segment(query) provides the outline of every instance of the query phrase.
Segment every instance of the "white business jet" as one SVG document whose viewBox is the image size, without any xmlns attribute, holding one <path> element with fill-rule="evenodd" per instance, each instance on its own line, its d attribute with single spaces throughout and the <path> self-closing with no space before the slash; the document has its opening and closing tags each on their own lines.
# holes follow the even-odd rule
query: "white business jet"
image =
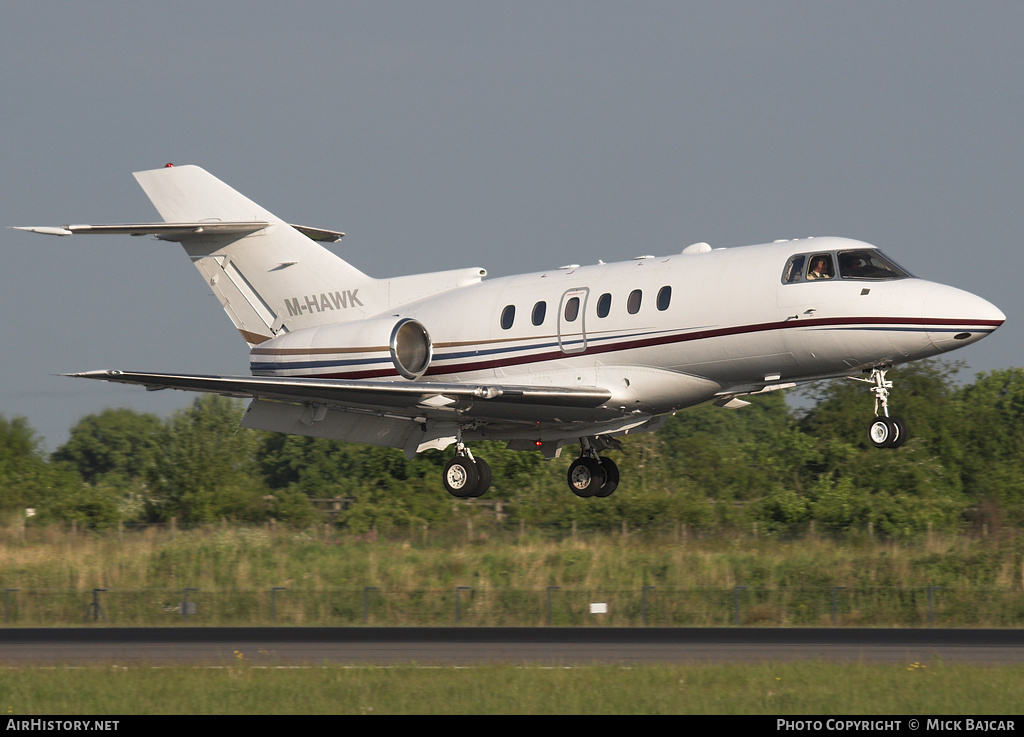
<svg viewBox="0 0 1024 737">
<path fill-rule="evenodd" d="M 455 445 L 456 453 L 443 472 L 444 487 L 456 497 L 480 497 L 491 483 L 489 466 L 470 452 L 467 442 L 488 439 L 555 458 L 566 443 L 580 445 L 580 456 L 568 469 L 568 487 L 580 497 L 611 495 L 619 482 L 619 470 L 601 451 L 621 448 L 617 436 L 658 429 L 672 411 L 709 401 L 730 409 L 749 404 L 740 398 L 825 378 L 849 376 L 869 383 L 876 405 L 867 435 L 877 448 L 895 448 L 907 438 L 905 425 L 889 412 L 889 367 L 966 346 L 995 331 L 1006 319 L 998 308 L 971 293 L 913 277 L 870 244 L 844 238 L 821 237 L 726 249 L 696 243 L 673 255 L 583 266 L 571 265 L 536 273 L 485 280 L 481 267 L 375 280 L 317 243 L 338 241 L 343 233 L 287 224 L 200 168 L 170 166 L 134 174 L 165 223 L 21 228 L 45 234 L 148 234 L 181 244 L 250 348 L 251 376 L 182 375 L 108 370 L 72 374 L 79 377 L 249 398 L 244 427 L 403 448 L 408 455 Z"/>
</svg>

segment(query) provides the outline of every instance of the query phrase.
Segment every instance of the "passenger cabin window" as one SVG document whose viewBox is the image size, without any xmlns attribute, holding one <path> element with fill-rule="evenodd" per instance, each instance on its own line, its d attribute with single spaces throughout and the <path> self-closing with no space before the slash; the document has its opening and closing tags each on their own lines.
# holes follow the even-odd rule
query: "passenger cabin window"
<svg viewBox="0 0 1024 737">
<path fill-rule="evenodd" d="M 807 278 L 809 281 L 816 280 L 825 280 L 834 278 L 835 274 L 831 254 L 826 253 L 822 254 L 815 254 L 810 257 L 810 262 L 807 273 Z"/>
<path fill-rule="evenodd" d="M 840 276 L 845 279 L 882 280 L 889 280 L 907 278 L 911 275 L 888 259 L 876 250 L 870 249 L 860 250 L 839 252 L 838 256 Z"/>
<path fill-rule="evenodd" d="M 602 318 L 607 317 L 610 312 L 612 298 L 610 293 L 603 293 L 597 301 L 597 317 Z"/>
<path fill-rule="evenodd" d="M 565 322 L 572 322 L 576 320 L 579 314 L 580 300 L 578 297 L 572 297 L 565 302 L 564 316 Z"/>
<path fill-rule="evenodd" d="M 659 292 L 657 298 L 657 309 L 660 311 L 664 311 L 668 309 L 671 299 L 671 295 L 672 291 L 671 286 L 663 286 Z"/>
<path fill-rule="evenodd" d="M 546 301 L 539 301 L 534 306 L 532 314 L 532 323 L 535 327 L 541 325 L 544 321 L 546 314 Z"/>
<path fill-rule="evenodd" d="M 642 299 L 642 291 L 638 289 L 631 292 L 627 301 L 627 310 L 629 314 L 636 314 L 640 310 Z"/>
<path fill-rule="evenodd" d="M 501 315 L 500 323 L 502 328 L 506 330 L 510 329 L 514 323 L 515 311 L 514 305 L 507 305 L 504 309 Z"/>
</svg>

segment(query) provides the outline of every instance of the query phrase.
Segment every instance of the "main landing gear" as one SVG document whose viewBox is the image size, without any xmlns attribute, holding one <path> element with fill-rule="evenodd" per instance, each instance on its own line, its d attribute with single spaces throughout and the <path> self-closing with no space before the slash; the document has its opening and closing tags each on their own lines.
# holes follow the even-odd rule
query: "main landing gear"
<svg viewBox="0 0 1024 737">
<path fill-rule="evenodd" d="M 599 457 L 598 448 L 619 448 L 613 441 L 604 441 L 581 438 L 582 455 L 570 465 L 567 480 L 571 491 L 579 497 L 609 497 L 619 485 L 619 469 L 611 459 Z M 469 449 L 460 440 L 456 445 L 456 455 L 446 464 L 443 474 L 443 482 L 446 489 L 452 496 L 459 498 L 476 498 L 481 496 L 489 489 L 492 479 L 490 466 L 483 459 L 474 457 Z"/>
<path fill-rule="evenodd" d="M 875 417 L 870 424 L 868 430 L 868 436 L 871 443 L 878 448 L 896 448 L 902 445 L 906 439 L 906 429 L 904 423 L 899 418 L 889 416 L 888 407 L 888 396 L 893 384 L 885 378 L 886 368 L 873 368 L 870 378 L 852 377 L 856 380 L 873 383 L 871 390 L 875 397 Z"/>
<path fill-rule="evenodd" d="M 617 465 L 610 459 L 600 457 L 597 451 L 586 438 L 581 438 L 582 453 L 580 457 L 570 465 L 567 476 L 568 483 L 571 491 L 579 497 L 608 497 L 615 491 L 619 482 L 619 471 Z"/>
<path fill-rule="evenodd" d="M 449 493 L 458 498 L 474 498 L 482 496 L 488 489 L 492 479 L 490 467 L 482 458 L 474 458 L 470 450 L 460 441 L 456 446 L 456 456 L 446 464 L 443 474 L 444 486 Z"/>
</svg>

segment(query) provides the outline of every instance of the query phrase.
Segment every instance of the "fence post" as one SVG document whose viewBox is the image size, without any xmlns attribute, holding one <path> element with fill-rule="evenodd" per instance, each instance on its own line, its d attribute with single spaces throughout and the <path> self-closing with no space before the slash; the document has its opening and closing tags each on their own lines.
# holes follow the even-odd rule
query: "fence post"
<svg viewBox="0 0 1024 737">
<path fill-rule="evenodd" d="M 9 597 L 10 593 L 17 592 L 21 590 L 17 588 L 6 588 L 4 595 L 4 620 L 5 624 L 9 623 L 10 619 Z"/>
<path fill-rule="evenodd" d="M 368 624 L 368 595 L 370 591 L 375 591 L 379 589 L 377 587 L 369 586 L 364 586 L 363 591 L 363 604 L 364 624 Z"/>
<path fill-rule="evenodd" d="M 187 587 L 184 589 L 184 593 L 182 605 L 182 614 L 183 620 L 187 621 L 188 615 L 189 614 L 188 597 L 190 591 L 197 591 L 198 589 L 194 587 Z"/>
<path fill-rule="evenodd" d="M 929 586 L 927 590 L 928 592 L 928 623 L 929 627 L 933 627 L 933 591 L 944 588 L 941 586 Z"/>
<path fill-rule="evenodd" d="M 271 619 L 273 623 L 276 623 L 276 594 L 278 591 L 282 591 L 286 590 L 286 587 L 272 587 L 271 592 Z"/>
<path fill-rule="evenodd" d="M 471 587 L 465 586 L 457 586 L 455 591 L 456 617 L 456 624 L 460 623 L 461 612 L 460 611 L 460 590 L 471 590 Z"/>
<path fill-rule="evenodd" d="M 106 589 L 94 588 L 93 591 L 93 598 L 91 603 L 87 608 L 85 615 L 83 618 L 83 623 L 88 621 L 90 613 L 92 613 L 92 619 L 94 622 L 98 621 L 101 615 L 105 621 L 105 615 L 99 602 L 99 598 L 98 593 L 107 591 Z"/>
<path fill-rule="evenodd" d="M 641 614 L 642 626 L 647 626 L 646 605 L 646 591 L 657 587 L 650 585 L 642 586 L 641 595 Z"/>
<path fill-rule="evenodd" d="M 844 586 L 834 586 L 832 589 L 832 625 L 837 627 L 837 621 L 838 617 L 837 610 L 837 591 L 847 588 Z"/>
<path fill-rule="evenodd" d="M 747 586 L 734 586 L 734 616 L 735 626 L 740 626 L 740 615 L 739 592 L 748 588 Z"/>
<path fill-rule="evenodd" d="M 552 590 L 558 590 L 561 588 L 558 586 L 547 586 L 547 598 L 546 621 L 547 625 L 550 626 L 552 625 L 552 609 L 551 594 Z"/>
</svg>

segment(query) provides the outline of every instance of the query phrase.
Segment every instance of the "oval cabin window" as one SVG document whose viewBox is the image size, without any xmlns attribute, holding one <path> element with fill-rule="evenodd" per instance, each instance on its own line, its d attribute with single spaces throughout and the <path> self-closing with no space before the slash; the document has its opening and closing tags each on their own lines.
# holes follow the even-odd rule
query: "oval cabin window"
<svg viewBox="0 0 1024 737">
<path fill-rule="evenodd" d="M 642 299 L 642 290 L 637 289 L 631 292 L 627 301 L 627 310 L 629 314 L 637 314 L 640 310 Z"/>
<path fill-rule="evenodd" d="M 513 304 L 505 307 L 502 313 L 500 322 L 502 329 L 507 330 L 511 328 L 514 322 L 515 312 L 515 308 Z"/>
<path fill-rule="evenodd" d="M 668 309 L 671 299 L 672 290 L 671 286 L 663 286 L 658 294 L 657 301 L 657 309 L 660 311 L 664 311 Z"/>
<path fill-rule="evenodd" d="M 572 322 L 576 320 L 579 314 L 580 300 L 578 297 L 573 297 L 565 302 L 564 316 L 565 322 Z"/>
</svg>

